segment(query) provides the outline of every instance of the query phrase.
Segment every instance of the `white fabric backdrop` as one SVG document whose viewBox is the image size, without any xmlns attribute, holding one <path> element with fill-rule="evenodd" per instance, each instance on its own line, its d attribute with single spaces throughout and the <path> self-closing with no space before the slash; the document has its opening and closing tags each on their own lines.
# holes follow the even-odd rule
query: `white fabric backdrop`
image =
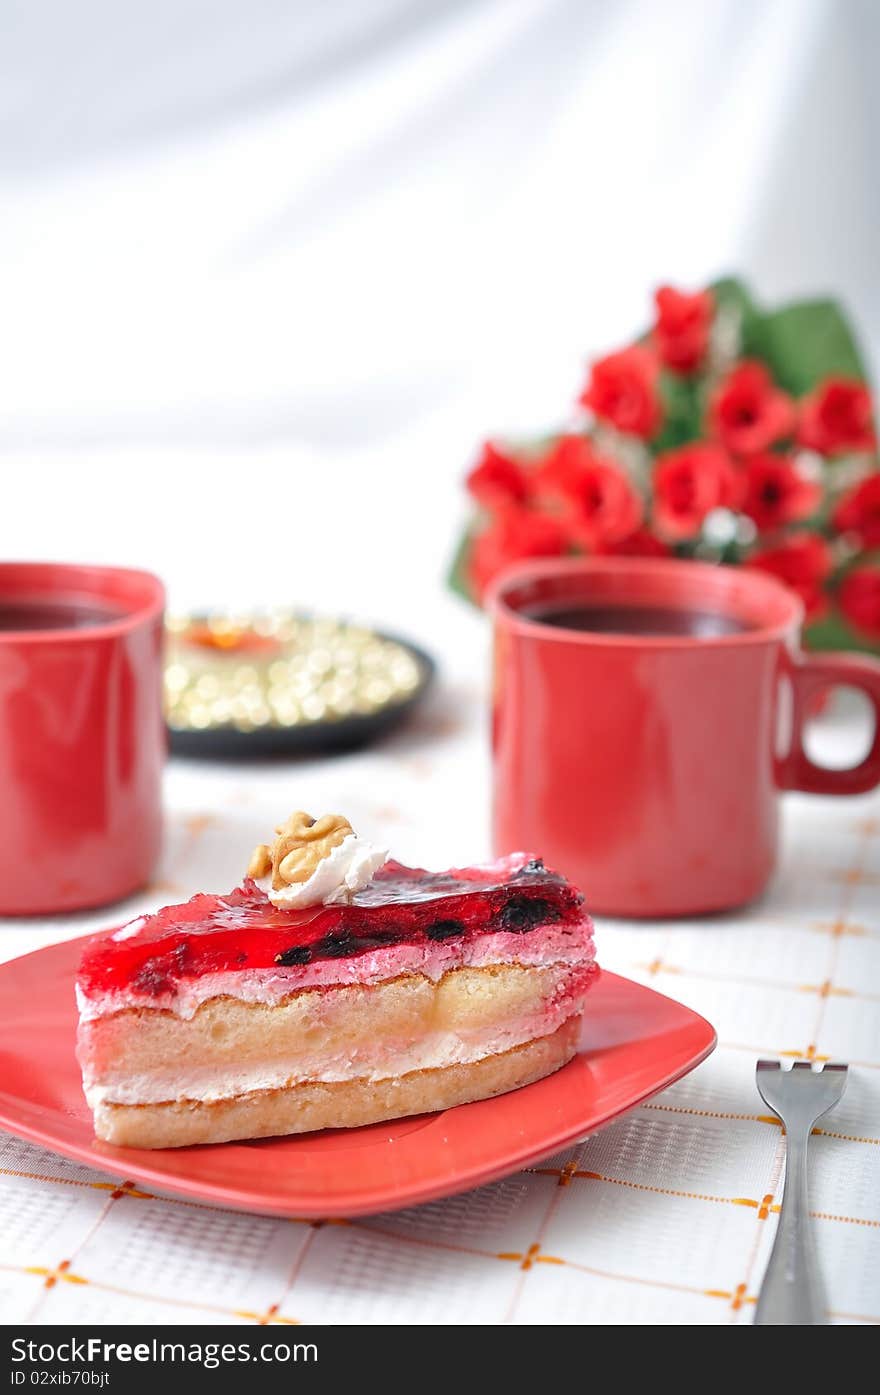
<svg viewBox="0 0 880 1395">
<path fill-rule="evenodd" d="M 693 284 L 738 267 L 768 299 L 823 290 L 845 296 L 880 358 L 880 195 L 876 175 L 880 7 L 871 0 L 147 0 L 5 0 L 0 15 L 0 554 L 133 562 L 161 571 L 177 604 L 275 599 L 353 611 L 415 632 L 442 657 L 448 687 L 394 743 L 338 761 L 250 768 L 173 765 L 168 781 L 169 837 L 157 900 L 232 881 L 242 852 L 290 801 L 343 807 L 377 837 L 386 825 L 399 856 L 438 866 L 486 851 L 485 627 L 439 586 L 463 504 L 457 481 L 480 435 L 540 427 L 565 415 L 589 353 L 611 347 L 641 325 L 658 279 Z M 747 1321 L 771 1236 L 783 1156 L 778 1132 L 754 1111 L 753 1057 L 773 1050 L 837 1055 L 856 1063 L 845 1104 L 815 1148 L 819 1242 L 838 1321 L 877 1321 L 876 1001 L 866 992 L 877 964 L 875 803 L 794 802 L 780 877 L 753 919 L 692 928 L 600 926 L 602 961 L 691 1002 L 718 1023 L 722 1046 L 706 1067 L 658 1102 L 577 1151 L 575 1185 L 536 1175 L 384 1222 L 394 1235 L 440 1238 L 444 1250 L 391 1244 L 367 1227 L 328 1227 L 266 1247 L 271 1223 L 134 1198 L 11 1139 L 0 1139 L 0 1295 L 15 1320 L 171 1320 L 195 1273 L 212 1322 L 329 1318 L 408 1321 L 441 1311 L 450 1320 Z M 554 1215 L 562 1196 L 561 1259 L 528 1269 L 533 1215 Z M 0 958 L 86 926 L 6 923 Z M 465 1264 L 446 1254 L 450 1229 L 477 1247 Z M 685 1281 L 664 1285 L 671 1253 L 687 1259 Z M 228 1275 L 215 1268 L 218 1235 L 237 1257 Z"/>
<path fill-rule="evenodd" d="M 4 554 L 92 558 L 150 564 L 167 576 L 177 602 L 279 596 L 352 609 L 398 624 L 455 630 L 459 612 L 438 602 L 438 581 L 462 505 L 455 483 L 479 435 L 558 421 L 573 400 L 587 352 L 611 347 L 640 324 L 658 278 L 694 285 L 720 270 L 743 268 L 767 297 L 831 289 L 851 304 L 875 353 L 880 345 L 880 285 L 875 275 L 880 216 L 876 161 L 880 100 L 873 72 L 880 45 L 880 8 L 866 0 L 300 0 L 162 0 L 119 6 L 111 0 L 9 0 L 0 10 L 0 433 Z"/>
</svg>

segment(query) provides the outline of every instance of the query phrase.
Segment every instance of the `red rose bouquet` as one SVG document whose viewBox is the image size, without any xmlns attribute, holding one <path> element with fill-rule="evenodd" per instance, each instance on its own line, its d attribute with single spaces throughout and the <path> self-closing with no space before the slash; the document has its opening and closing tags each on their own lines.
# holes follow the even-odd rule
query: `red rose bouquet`
<svg viewBox="0 0 880 1395">
<path fill-rule="evenodd" d="M 827 301 L 794 304 L 770 313 L 762 311 L 739 282 L 729 279 L 692 295 L 665 286 L 656 293 L 654 326 L 637 342 L 593 362 L 568 427 L 536 443 L 486 442 L 466 480 L 478 512 L 459 549 L 452 573 L 452 585 L 477 602 L 496 573 L 515 560 L 579 553 L 694 557 L 764 569 L 797 590 L 806 606 L 808 641 L 815 647 L 880 647 L 880 477 L 872 402 L 856 342 L 839 308 Z"/>
</svg>

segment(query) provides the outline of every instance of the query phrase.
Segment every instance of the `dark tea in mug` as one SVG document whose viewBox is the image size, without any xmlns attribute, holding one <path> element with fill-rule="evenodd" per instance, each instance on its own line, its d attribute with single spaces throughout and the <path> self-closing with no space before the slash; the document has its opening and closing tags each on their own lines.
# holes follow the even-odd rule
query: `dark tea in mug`
<svg viewBox="0 0 880 1395">
<path fill-rule="evenodd" d="M 34 597 L 0 598 L 0 632 L 18 632 L 81 629 L 100 627 L 118 620 L 124 612 L 119 609 L 97 604 L 89 598 Z"/>
<path fill-rule="evenodd" d="M 604 634 L 706 638 L 745 633 L 750 627 L 724 612 L 657 605 L 599 605 L 583 604 L 562 606 L 554 605 L 527 608 L 523 613 L 536 622 L 563 629 Z"/>
</svg>

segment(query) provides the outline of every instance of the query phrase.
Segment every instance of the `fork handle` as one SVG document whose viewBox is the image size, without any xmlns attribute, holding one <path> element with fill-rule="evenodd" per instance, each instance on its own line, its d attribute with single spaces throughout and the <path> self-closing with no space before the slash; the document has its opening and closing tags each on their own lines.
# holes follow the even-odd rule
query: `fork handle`
<svg viewBox="0 0 880 1395">
<path fill-rule="evenodd" d="M 755 1323 L 765 1325 L 823 1325 L 828 1323 L 825 1298 L 815 1249 L 809 1210 L 807 1184 L 807 1154 L 810 1132 L 809 1128 L 787 1133 L 785 1181 L 776 1237 L 758 1299 Z"/>
</svg>

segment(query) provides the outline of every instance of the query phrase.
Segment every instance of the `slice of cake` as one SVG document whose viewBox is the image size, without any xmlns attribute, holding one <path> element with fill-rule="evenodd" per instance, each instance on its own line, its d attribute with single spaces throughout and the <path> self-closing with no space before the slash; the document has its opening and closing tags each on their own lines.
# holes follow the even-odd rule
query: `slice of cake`
<svg viewBox="0 0 880 1395">
<path fill-rule="evenodd" d="M 272 845 L 257 848 L 244 883 L 226 896 L 198 895 L 89 943 L 76 984 L 80 1016 L 78 1055 L 98 1137 L 116 1145 L 157 1148 L 352 1126 L 454 1106 L 517 1088 L 560 1068 L 575 1053 L 585 992 L 595 971 L 591 923 L 576 889 L 533 857 L 518 853 L 492 864 L 436 873 L 402 866 L 356 836 L 343 818 L 292 815 Z"/>
</svg>

